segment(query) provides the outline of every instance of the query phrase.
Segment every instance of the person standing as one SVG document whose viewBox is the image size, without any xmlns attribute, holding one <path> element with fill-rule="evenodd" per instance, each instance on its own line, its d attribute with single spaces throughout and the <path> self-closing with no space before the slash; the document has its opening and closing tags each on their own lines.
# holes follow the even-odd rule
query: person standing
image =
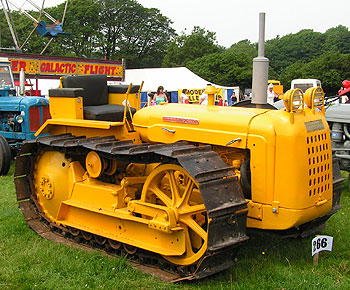
<svg viewBox="0 0 350 290">
<path fill-rule="evenodd" d="M 188 90 L 184 89 L 183 88 L 182 93 L 180 96 L 180 103 L 185 104 L 189 104 L 189 99 L 186 93 L 188 92 L 186 91 Z"/>
<path fill-rule="evenodd" d="M 231 98 L 231 103 L 232 105 L 236 103 L 237 101 L 237 96 L 235 95 L 235 91 L 233 91 Z"/>
<path fill-rule="evenodd" d="M 163 86 L 159 86 L 156 93 L 153 98 L 152 100 L 157 104 L 155 105 L 158 105 L 162 103 L 168 103 L 168 99 L 165 93 L 164 94 L 164 90 Z"/>
<path fill-rule="evenodd" d="M 271 84 L 268 86 L 267 95 L 267 103 L 271 104 L 273 105 L 275 100 L 278 96 L 273 90 L 273 84 Z"/>
<path fill-rule="evenodd" d="M 218 96 L 218 106 L 223 106 L 223 100 L 221 96 Z"/>
</svg>

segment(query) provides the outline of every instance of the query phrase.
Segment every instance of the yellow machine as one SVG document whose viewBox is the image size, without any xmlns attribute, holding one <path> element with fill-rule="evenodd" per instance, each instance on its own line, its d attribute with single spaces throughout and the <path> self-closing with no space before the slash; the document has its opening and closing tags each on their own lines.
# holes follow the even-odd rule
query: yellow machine
<svg viewBox="0 0 350 290">
<path fill-rule="evenodd" d="M 63 88 L 50 90 L 50 110 L 52 119 L 46 121 L 37 133 L 47 135 L 25 143 L 20 154 L 16 159 L 15 180 L 18 202 L 27 222 L 39 235 L 52 240 L 70 240 L 121 255 L 128 253 L 135 262 L 163 270 L 171 280 L 198 279 L 232 267 L 236 251 L 248 239 L 246 228 L 274 231 L 283 234 L 298 236 L 307 236 L 321 229 L 327 219 L 339 209 L 341 175 L 336 162 L 332 161 L 330 131 L 324 116 L 324 94 L 321 88 L 311 88 L 304 93 L 298 89 L 288 91 L 283 97 L 285 109 L 277 110 L 266 104 L 266 90 L 268 61 L 264 56 L 260 36 L 258 57 L 253 60 L 253 99 L 249 107 L 232 107 L 214 106 L 216 90 L 213 86 L 207 86 L 208 105 L 168 104 L 139 109 L 139 95 L 141 88 L 137 86 L 108 86 L 106 76 L 64 76 L 62 83 Z M 260 15 L 260 23 L 264 21 L 264 14 Z"/>
<path fill-rule="evenodd" d="M 96 76 L 70 77 L 70 87 L 50 90 L 50 110 L 52 118 L 46 122 L 36 134 L 50 134 L 25 143 L 16 161 L 15 182 L 19 205 L 29 225 L 40 235 L 53 240 L 60 236 L 121 254 L 127 253 L 140 263 L 163 269 L 177 279 L 201 278 L 233 266 L 235 250 L 247 240 L 246 228 L 273 230 L 304 236 L 320 229 L 324 223 L 339 207 L 340 191 L 334 189 L 340 178 L 332 182 L 333 170 L 329 129 L 324 116 L 322 88 L 312 88 L 304 94 L 298 88 L 284 94 L 285 110 L 214 106 L 215 87 L 209 86 L 205 89 L 209 97 L 209 106 L 173 104 L 148 107 L 133 113 L 131 107 L 121 105 L 131 103 L 138 107 L 139 87 L 131 86 L 124 88 L 107 86 L 106 79 Z M 88 94 L 89 86 L 108 93 L 102 96 Z"/>
</svg>

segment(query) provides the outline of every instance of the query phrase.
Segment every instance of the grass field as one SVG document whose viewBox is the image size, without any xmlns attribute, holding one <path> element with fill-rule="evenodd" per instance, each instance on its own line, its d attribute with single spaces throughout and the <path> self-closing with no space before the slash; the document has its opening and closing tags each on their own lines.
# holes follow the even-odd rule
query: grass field
<svg viewBox="0 0 350 290">
<path fill-rule="evenodd" d="M 88 252 L 48 241 L 40 237 L 28 228 L 20 211 L 17 206 L 13 181 L 13 164 L 9 175 L 0 178 L 0 289 L 155 289 L 321 289 L 350 289 L 350 192 L 344 190 L 341 201 L 343 208 L 327 222 L 327 228 L 321 232 L 334 237 L 333 251 L 320 253 L 319 265 L 314 267 L 311 255 L 311 241 L 313 237 L 302 239 L 279 239 L 266 234 L 253 235 L 246 245 L 238 253 L 236 266 L 226 271 L 200 281 L 177 284 L 167 284 L 154 277 L 138 272 L 131 267 L 124 258 L 118 259 L 96 251 Z"/>
</svg>

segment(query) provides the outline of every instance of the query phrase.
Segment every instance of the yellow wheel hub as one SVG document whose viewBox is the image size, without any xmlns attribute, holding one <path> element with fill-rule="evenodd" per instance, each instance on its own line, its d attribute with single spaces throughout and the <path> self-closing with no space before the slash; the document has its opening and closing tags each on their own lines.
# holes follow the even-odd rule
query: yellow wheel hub
<svg viewBox="0 0 350 290">
<path fill-rule="evenodd" d="M 36 159 L 34 170 L 34 186 L 37 200 L 43 212 L 53 223 L 57 218 L 58 213 L 62 202 L 68 199 L 69 195 L 68 186 L 68 175 L 70 159 L 65 158 L 63 153 L 52 151 L 49 151 L 40 153 Z"/>
<path fill-rule="evenodd" d="M 143 187 L 141 197 L 141 201 L 164 206 L 171 208 L 175 214 L 178 226 L 182 228 L 185 234 L 185 253 L 180 256 L 162 256 L 167 260 L 178 265 L 189 265 L 199 260 L 204 254 L 207 248 L 208 230 L 208 220 L 206 210 L 200 194 L 198 185 L 188 172 L 178 165 L 170 164 L 161 165 L 154 169 L 148 177 Z"/>
</svg>

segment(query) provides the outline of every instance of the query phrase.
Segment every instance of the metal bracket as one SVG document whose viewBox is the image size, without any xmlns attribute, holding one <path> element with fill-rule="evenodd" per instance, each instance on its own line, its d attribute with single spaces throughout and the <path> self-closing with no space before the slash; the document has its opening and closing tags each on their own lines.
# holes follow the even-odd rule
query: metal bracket
<svg viewBox="0 0 350 290">
<path fill-rule="evenodd" d="M 241 138 L 237 138 L 235 139 L 234 139 L 227 143 L 226 146 L 228 146 L 236 142 L 239 142 L 243 140 Z"/>
<path fill-rule="evenodd" d="M 170 129 L 168 129 L 164 127 L 160 128 L 164 130 L 167 132 L 171 133 L 175 133 L 177 131 Z"/>
</svg>

